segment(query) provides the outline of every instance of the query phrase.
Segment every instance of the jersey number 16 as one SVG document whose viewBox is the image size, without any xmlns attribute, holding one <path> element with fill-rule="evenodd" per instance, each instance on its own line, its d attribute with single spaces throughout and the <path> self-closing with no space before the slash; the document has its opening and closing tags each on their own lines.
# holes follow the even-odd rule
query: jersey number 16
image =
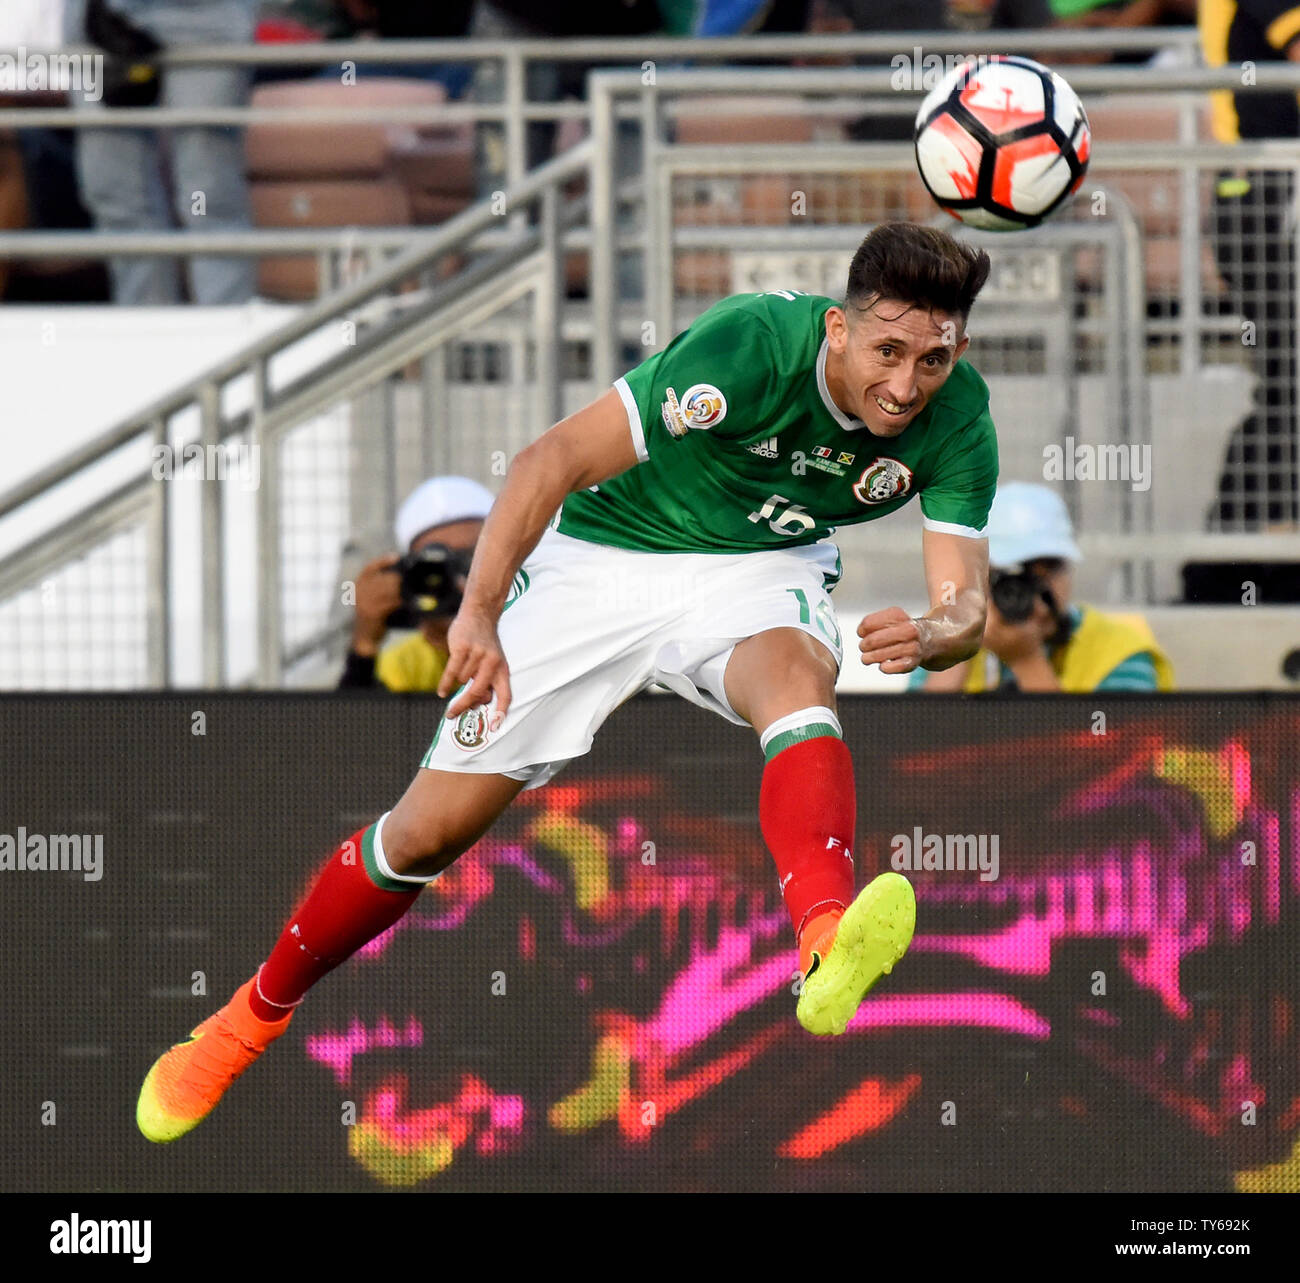
<svg viewBox="0 0 1300 1283">
<path fill-rule="evenodd" d="M 802 505 L 790 502 L 780 495 L 773 495 L 764 504 L 761 509 L 748 515 L 749 520 L 756 523 L 766 521 L 773 532 L 788 537 L 794 537 L 805 534 L 815 527 L 815 520 Z M 774 516 L 779 505 L 783 509 L 778 516 Z"/>
</svg>

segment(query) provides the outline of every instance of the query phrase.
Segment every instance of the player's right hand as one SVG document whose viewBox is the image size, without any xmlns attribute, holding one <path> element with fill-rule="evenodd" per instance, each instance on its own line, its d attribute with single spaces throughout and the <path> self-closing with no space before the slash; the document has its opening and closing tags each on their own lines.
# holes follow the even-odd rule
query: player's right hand
<svg viewBox="0 0 1300 1283">
<path fill-rule="evenodd" d="M 926 657 L 920 623 L 903 609 L 895 606 L 880 610 L 864 617 L 858 626 L 859 646 L 863 665 L 879 664 L 881 672 L 893 674 L 908 673 L 923 663 Z"/>
<path fill-rule="evenodd" d="M 361 570 L 355 582 L 355 618 L 353 631 L 352 648 L 358 654 L 375 655 L 387 631 L 387 621 L 390 615 L 402 605 L 400 588 L 401 578 L 395 572 L 399 558 L 393 554 L 372 560 Z"/>
<path fill-rule="evenodd" d="M 497 633 L 495 620 L 484 614 L 472 610 L 468 611 L 462 606 L 448 632 L 449 657 L 437 690 L 438 696 L 446 698 L 462 684 L 468 683 L 447 709 L 446 717 L 451 720 L 470 708 L 489 704 L 495 695 L 497 716 L 504 717 L 511 701 L 509 670 Z"/>
</svg>

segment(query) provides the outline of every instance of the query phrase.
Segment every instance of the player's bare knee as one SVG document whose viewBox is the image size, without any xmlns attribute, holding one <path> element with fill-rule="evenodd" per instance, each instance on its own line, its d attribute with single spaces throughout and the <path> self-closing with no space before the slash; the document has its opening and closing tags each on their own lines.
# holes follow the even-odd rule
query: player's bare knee
<svg viewBox="0 0 1300 1283">
<path fill-rule="evenodd" d="M 438 823 L 416 823 L 396 809 L 386 819 L 383 827 L 382 838 L 386 861 L 394 873 L 412 876 L 429 876 L 437 872 L 460 852 L 450 852 L 448 837 Z"/>
<path fill-rule="evenodd" d="M 421 857 L 404 862 L 394 859 L 390 859 L 390 866 L 395 874 L 412 878 L 433 878 L 447 868 L 455 859 L 455 854 L 440 851 L 431 855 Z"/>
<path fill-rule="evenodd" d="M 724 676 L 725 689 L 732 706 L 753 724 L 765 723 L 804 707 L 834 707 L 834 692 L 838 674 L 837 658 L 828 647 L 804 631 L 792 628 L 781 628 L 761 633 L 737 646 Z"/>
</svg>

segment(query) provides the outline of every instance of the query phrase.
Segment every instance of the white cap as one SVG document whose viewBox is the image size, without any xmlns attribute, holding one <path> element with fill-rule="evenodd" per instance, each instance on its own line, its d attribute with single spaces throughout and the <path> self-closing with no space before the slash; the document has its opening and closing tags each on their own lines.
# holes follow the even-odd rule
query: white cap
<svg viewBox="0 0 1300 1283">
<path fill-rule="evenodd" d="M 462 476 L 440 476 L 426 479 L 407 497 L 398 510 L 394 527 L 398 547 L 406 552 L 417 537 L 434 527 L 458 521 L 486 518 L 495 498 L 482 484 Z"/>
<path fill-rule="evenodd" d="M 1021 564 L 1040 558 L 1061 558 L 1076 563 L 1082 560 L 1082 555 L 1074 539 L 1072 524 L 1064 501 L 1055 491 L 1044 485 L 1021 482 L 1007 482 L 998 488 L 991 506 L 986 532 L 989 542 L 989 561 L 991 566 L 1003 568 Z"/>
</svg>

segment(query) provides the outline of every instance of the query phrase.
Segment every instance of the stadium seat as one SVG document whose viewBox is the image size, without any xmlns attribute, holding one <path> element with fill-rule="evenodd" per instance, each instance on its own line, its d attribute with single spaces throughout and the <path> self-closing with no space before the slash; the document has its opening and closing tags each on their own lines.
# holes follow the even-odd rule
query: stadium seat
<svg viewBox="0 0 1300 1283">
<path fill-rule="evenodd" d="M 714 144 L 723 146 L 744 143 L 810 143 L 814 136 L 814 117 L 798 110 L 798 99 L 791 99 L 789 114 L 784 115 L 771 110 L 772 98 L 752 99 L 728 98 L 728 112 L 720 113 L 715 102 L 707 99 L 696 103 L 684 100 L 675 125 L 676 140 L 683 144 Z"/>
<path fill-rule="evenodd" d="M 473 198 L 475 186 L 474 146 L 471 128 L 467 126 L 403 137 L 389 154 L 392 175 L 406 192 L 410 203 L 411 221 L 423 225 L 441 223 L 461 210 Z"/>
<path fill-rule="evenodd" d="M 246 155 L 250 177 L 281 179 L 379 173 L 385 168 L 395 135 L 414 127 L 377 124 L 342 125 L 335 123 L 307 125 L 287 124 L 253 124 L 246 132 Z M 347 86 L 324 78 L 260 85 L 253 91 L 253 108 L 288 109 L 318 108 L 339 109 L 392 108 L 439 105 L 445 101 L 445 89 L 433 82 L 382 77 Z"/>
<path fill-rule="evenodd" d="M 440 223 L 463 208 L 472 197 L 474 185 L 474 134 L 470 125 L 323 125 L 261 124 L 247 130 L 246 153 L 256 226 L 282 228 L 391 226 Z M 443 87 L 430 81 L 383 77 L 346 85 L 323 79 L 261 85 L 254 91 L 253 106 L 274 108 L 436 106 L 446 101 Z M 319 289 L 315 256 L 264 259 L 259 271 L 259 290 L 266 297 L 296 301 L 314 297 Z"/>
<path fill-rule="evenodd" d="M 252 185 L 251 192 L 254 220 L 258 227 L 291 228 L 339 227 L 341 245 L 347 228 L 371 226 L 388 227 L 410 224 L 411 207 L 407 192 L 400 183 L 389 177 L 377 177 L 367 180 L 305 180 L 294 182 L 259 182 Z M 316 257 L 287 256 L 263 259 L 259 271 L 259 292 L 266 297 L 289 301 L 302 301 L 316 297 L 318 290 Z"/>
</svg>

